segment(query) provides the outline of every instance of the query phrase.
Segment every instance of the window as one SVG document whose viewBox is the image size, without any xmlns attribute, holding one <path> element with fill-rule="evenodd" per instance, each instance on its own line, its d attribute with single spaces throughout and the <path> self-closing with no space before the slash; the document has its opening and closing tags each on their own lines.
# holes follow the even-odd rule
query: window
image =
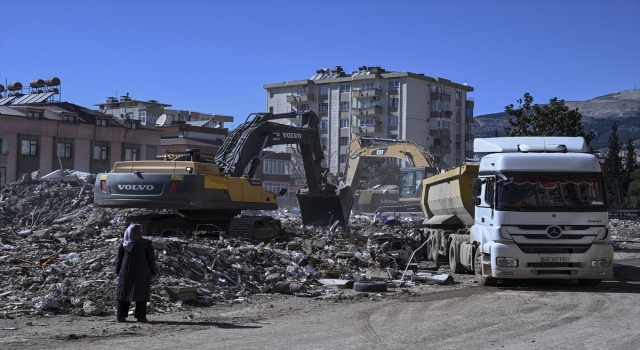
<svg viewBox="0 0 640 350">
<path fill-rule="evenodd" d="M 348 145 L 349 141 L 349 138 L 347 137 L 339 137 L 339 144 L 340 146 L 344 146 Z"/>
<path fill-rule="evenodd" d="M 397 139 L 397 135 L 392 134 L 388 134 L 387 137 L 389 139 L 395 139 L 393 140 Z"/>
<path fill-rule="evenodd" d="M 269 113 L 274 113 L 274 108 L 275 107 L 271 106 L 269 108 Z"/>
<path fill-rule="evenodd" d="M 457 117 L 461 117 L 461 107 L 456 107 L 456 115 Z"/>
<path fill-rule="evenodd" d="M 365 100 L 361 102 L 360 108 L 372 108 L 376 107 L 378 101 L 372 100 Z"/>
<path fill-rule="evenodd" d="M 431 129 L 442 129 L 443 125 L 443 124 L 441 119 L 431 119 L 430 124 Z"/>
<path fill-rule="evenodd" d="M 305 112 L 305 111 L 309 111 L 310 109 L 308 104 L 300 104 L 302 105 L 297 105 L 297 110 L 298 114 L 301 114 Z"/>
<path fill-rule="evenodd" d="M 138 113 L 138 117 L 142 117 L 147 115 L 146 112 L 147 111 L 139 111 Z M 152 114 L 154 113 L 149 113 Z"/>
<path fill-rule="evenodd" d="M 461 149 L 461 143 L 460 141 L 456 141 L 455 148 L 456 146 L 456 151 L 460 151 Z"/>
<path fill-rule="evenodd" d="M 285 175 L 289 174 L 289 166 L 290 160 L 275 159 L 271 159 L 267 158 L 263 160 L 263 174 L 276 174 Z"/>
<path fill-rule="evenodd" d="M 389 101 L 389 107 L 398 107 L 399 105 L 399 98 L 390 98 Z"/>
<path fill-rule="evenodd" d="M 329 93 L 329 86 L 325 85 L 321 86 L 320 85 L 319 94 L 320 95 L 328 95 Z"/>
<path fill-rule="evenodd" d="M 398 116 L 392 116 L 388 117 L 388 126 L 397 126 L 398 124 Z"/>
<path fill-rule="evenodd" d="M 350 107 L 350 102 L 348 101 L 344 101 L 346 102 L 340 102 L 340 111 L 348 111 Z"/>
<path fill-rule="evenodd" d="M 58 143 L 57 144 L 57 156 L 61 158 L 71 158 L 72 156 L 72 144 L 70 143 L 66 143 L 60 142 Z"/>
<path fill-rule="evenodd" d="M 399 89 L 400 81 L 398 80 L 389 80 L 389 90 L 397 90 Z"/>
<path fill-rule="evenodd" d="M 473 124 L 467 124 L 467 134 L 469 135 L 473 135 L 474 133 L 474 128 Z"/>
<path fill-rule="evenodd" d="M 448 130 L 450 129 L 450 121 L 448 120 L 442 120 L 442 128 Z"/>
<path fill-rule="evenodd" d="M 328 103 L 320 103 L 319 106 L 319 112 L 328 112 Z"/>
<path fill-rule="evenodd" d="M 473 116 L 473 107 L 468 107 L 466 108 L 465 117 L 472 118 Z"/>
<path fill-rule="evenodd" d="M 4 141 L 1 137 L 0 140 L 0 154 L 7 154 L 9 153 L 4 150 Z"/>
<path fill-rule="evenodd" d="M 126 119 L 133 119 L 133 113 L 127 113 L 126 115 Z"/>
<path fill-rule="evenodd" d="M 461 164 L 460 159 L 461 158 L 456 158 L 455 161 L 456 161 L 455 166 L 459 166 Z"/>
<path fill-rule="evenodd" d="M 441 139 L 434 138 L 433 141 L 433 145 L 436 146 L 440 146 L 442 145 L 441 140 Z"/>
<path fill-rule="evenodd" d="M 349 128 L 350 121 L 347 119 L 340 119 L 340 128 Z"/>
<path fill-rule="evenodd" d="M 62 120 L 65 123 L 76 123 L 76 117 L 72 115 L 63 115 Z"/>
<path fill-rule="evenodd" d="M 441 157 L 439 156 L 434 156 L 434 160 L 436 164 L 441 164 Z"/>
<path fill-rule="evenodd" d="M 462 125 L 458 124 L 456 124 L 455 128 L 456 134 L 461 134 L 461 131 Z"/>
<path fill-rule="evenodd" d="M 345 154 L 340 154 L 339 157 L 339 163 L 346 163 L 347 159 L 347 155 Z"/>
<path fill-rule="evenodd" d="M 328 121 L 321 121 L 319 124 L 319 129 L 322 130 L 327 130 L 328 128 Z"/>
<path fill-rule="evenodd" d="M 442 91 L 443 90 L 439 87 L 435 86 L 431 86 L 431 93 L 441 93 Z"/>
<path fill-rule="evenodd" d="M 362 127 L 366 127 L 375 125 L 375 119 L 373 118 L 361 118 L 359 122 L 359 126 Z"/>
<path fill-rule="evenodd" d="M 37 151 L 38 141 L 36 140 L 22 140 L 21 155 L 35 156 L 37 155 Z"/>
<path fill-rule="evenodd" d="M 4 167 L 0 167 L 0 186 L 4 186 L 6 182 L 6 168 Z"/>
<path fill-rule="evenodd" d="M 41 119 L 41 112 L 28 111 L 27 117 L 28 119 L 32 119 L 36 120 Z"/>
<path fill-rule="evenodd" d="M 298 88 L 297 91 L 297 95 L 305 95 L 306 93 L 306 87 L 301 87 L 303 88 Z"/>
<path fill-rule="evenodd" d="M 138 157 L 138 149 L 136 148 L 127 148 L 125 151 L 125 160 L 128 161 L 135 161 L 139 160 Z"/>
<path fill-rule="evenodd" d="M 473 149 L 473 142 L 472 140 L 468 140 L 467 142 L 466 140 L 465 147 L 465 151 L 472 151 Z"/>
<path fill-rule="evenodd" d="M 269 92 L 269 98 L 273 98 L 274 96 L 274 92 L 270 91 Z"/>
<path fill-rule="evenodd" d="M 321 137 L 323 138 L 320 138 L 320 141 L 321 147 L 327 147 L 328 141 L 329 140 L 325 137 Z"/>
<path fill-rule="evenodd" d="M 430 104 L 430 110 L 433 111 L 450 111 L 450 101 L 434 100 L 432 100 Z"/>
<path fill-rule="evenodd" d="M 347 84 L 340 84 L 340 92 L 343 93 L 350 92 L 350 84 L 346 83 Z"/>
<path fill-rule="evenodd" d="M 442 138 L 442 147 L 450 147 L 450 140 L 449 136 L 445 135 L 443 135 Z"/>
<path fill-rule="evenodd" d="M 461 98 L 461 92 L 457 91 L 455 92 L 456 100 L 460 100 Z"/>
<path fill-rule="evenodd" d="M 108 120 L 106 119 L 96 119 L 96 125 L 99 126 L 104 126 L 104 127 L 108 126 Z"/>
<path fill-rule="evenodd" d="M 374 82 L 364 82 L 362 83 L 361 84 L 361 90 L 365 91 L 368 90 L 372 90 L 376 87 L 374 87 Z"/>
<path fill-rule="evenodd" d="M 94 160 L 107 160 L 108 158 L 108 146 L 94 146 Z"/>
<path fill-rule="evenodd" d="M 269 181 L 269 182 L 265 181 L 264 183 L 263 181 L 263 187 L 266 192 L 279 193 L 283 188 L 287 189 L 287 193 L 282 197 L 288 197 L 289 183 L 283 182 L 273 182 Z"/>
</svg>

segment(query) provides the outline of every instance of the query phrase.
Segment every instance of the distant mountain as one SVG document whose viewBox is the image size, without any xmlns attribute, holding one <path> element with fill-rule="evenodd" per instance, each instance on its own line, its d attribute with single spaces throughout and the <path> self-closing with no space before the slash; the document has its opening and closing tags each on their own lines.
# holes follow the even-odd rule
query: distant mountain
<svg viewBox="0 0 640 350">
<path fill-rule="evenodd" d="M 634 145 L 640 146 L 640 89 L 622 91 L 593 98 L 583 101 L 564 101 L 570 109 L 578 108 L 583 117 L 583 122 L 586 132 L 593 130 L 597 135 L 591 145 L 595 149 L 608 148 L 608 138 L 611 132 L 611 125 L 616 121 L 620 141 L 625 145 L 630 137 L 634 141 Z M 494 137 L 496 128 L 500 136 L 504 136 L 504 129 L 510 126 L 507 120 L 509 116 L 504 112 L 476 116 L 474 125 L 476 137 Z"/>
</svg>

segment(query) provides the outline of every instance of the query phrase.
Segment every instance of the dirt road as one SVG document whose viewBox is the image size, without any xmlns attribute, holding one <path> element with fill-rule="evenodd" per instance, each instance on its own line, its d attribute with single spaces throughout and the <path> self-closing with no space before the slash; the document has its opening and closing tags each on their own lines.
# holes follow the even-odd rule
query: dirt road
<svg viewBox="0 0 640 350">
<path fill-rule="evenodd" d="M 0 319 L 0 349 L 122 349 L 134 347 L 160 349 L 211 349 L 226 348 L 261 349 L 337 349 L 459 349 L 636 349 L 640 347 L 640 259 L 634 254 L 632 259 L 618 261 L 615 268 L 616 278 L 597 287 L 581 287 L 575 282 L 526 282 L 506 283 L 493 288 L 475 286 L 469 278 L 459 278 L 463 283 L 450 287 L 428 287 L 394 290 L 382 296 L 351 293 L 340 299 L 317 300 L 275 295 L 258 296 L 248 304 L 222 305 L 166 315 L 150 315 L 151 324 L 115 323 L 112 317 L 77 317 L 65 315 L 52 317 Z"/>
</svg>

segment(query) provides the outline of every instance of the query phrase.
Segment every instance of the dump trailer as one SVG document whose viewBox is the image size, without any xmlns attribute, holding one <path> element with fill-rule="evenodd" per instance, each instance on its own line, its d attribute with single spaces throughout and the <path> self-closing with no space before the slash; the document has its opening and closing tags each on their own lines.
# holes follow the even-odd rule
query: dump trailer
<svg viewBox="0 0 640 350">
<path fill-rule="evenodd" d="M 344 203 L 350 194 L 350 188 L 339 189 L 326 181 L 328 170 L 321 165 L 324 158 L 318 130 L 318 117 L 312 112 L 307 112 L 301 115 L 293 112 L 284 114 L 258 113 L 251 115 L 229 135 L 215 156 L 202 154 L 196 149 L 191 149 L 180 155 L 163 157 L 163 160 L 129 161 L 116 162 L 111 172 L 97 175 L 94 191 L 94 202 L 97 206 L 126 208 L 171 209 L 174 213 L 157 213 L 130 217 L 128 221 L 141 223 L 147 234 L 160 234 L 167 230 L 189 232 L 204 230 L 227 231 L 231 236 L 263 241 L 279 236 L 281 222 L 269 216 L 238 216 L 244 210 L 274 210 L 278 208 L 275 193 L 265 191 L 261 180 L 254 178 L 266 147 L 282 144 L 295 144 L 299 146 L 302 156 L 307 183 L 307 187 L 297 195 L 301 203 L 301 213 L 304 221 L 328 225 L 336 221 L 347 222 L 350 204 Z M 271 121 L 283 118 L 301 118 L 302 126 L 298 127 Z"/>
<path fill-rule="evenodd" d="M 472 272 L 481 285 L 494 285 L 499 279 L 565 279 L 576 280 L 583 285 L 598 285 L 601 280 L 613 277 L 613 248 L 608 243 L 610 236 L 603 178 L 597 157 L 588 153 L 585 141 L 580 137 L 509 137 L 474 139 L 474 153 L 484 155 L 476 162 L 470 162 L 424 180 L 421 205 L 426 217 L 423 223 L 427 258 L 436 261 L 448 261 L 454 273 Z"/>
</svg>

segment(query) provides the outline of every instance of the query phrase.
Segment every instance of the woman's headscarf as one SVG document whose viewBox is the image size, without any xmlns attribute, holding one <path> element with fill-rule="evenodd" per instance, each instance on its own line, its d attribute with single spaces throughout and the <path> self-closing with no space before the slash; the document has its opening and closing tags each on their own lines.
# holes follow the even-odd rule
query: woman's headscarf
<svg viewBox="0 0 640 350">
<path fill-rule="evenodd" d="M 124 239 L 122 244 L 125 250 L 129 252 L 131 251 L 135 243 L 140 237 L 134 233 L 134 229 L 137 227 L 142 233 L 142 228 L 140 224 L 132 223 L 127 229 L 124 234 Z"/>
</svg>

